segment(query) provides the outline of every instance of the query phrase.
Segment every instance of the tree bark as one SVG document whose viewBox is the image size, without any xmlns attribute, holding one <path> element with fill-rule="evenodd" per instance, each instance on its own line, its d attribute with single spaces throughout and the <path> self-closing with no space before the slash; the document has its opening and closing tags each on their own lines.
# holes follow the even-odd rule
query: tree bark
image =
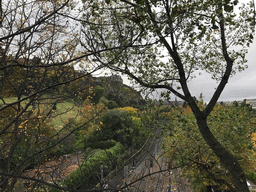
<svg viewBox="0 0 256 192">
<path fill-rule="evenodd" d="M 6 162 L 4 157 L 2 153 L 2 151 L 0 151 L 0 170 L 4 173 L 8 173 L 7 163 Z M 3 191 L 6 187 L 8 183 L 8 179 L 4 176 L 1 176 L 0 179 L 0 190 L 1 190 Z"/>
<path fill-rule="evenodd" d="M 232 190 L 231 188 L 231 191 L 238 192 L 249 192 L 244 172 L 243 171 L 235 156 L 228 151 L 219 143 L 210 130 L 207 124 L 206 118 L 201 116 L 197 116 L 197 124 L 202 135 L 204 139 L 212 150 L 216 154 L 232 176 L 234 185 L 234 189 Z"/>
</svg>

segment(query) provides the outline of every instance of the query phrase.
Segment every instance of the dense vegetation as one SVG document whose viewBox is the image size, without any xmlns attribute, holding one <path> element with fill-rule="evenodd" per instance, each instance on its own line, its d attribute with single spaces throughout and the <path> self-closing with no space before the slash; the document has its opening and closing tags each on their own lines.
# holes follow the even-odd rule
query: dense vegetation
<svg viewBox="0 0 256 192">
<path fill-rule="evenodd" d="M 31 113 L 39 116 L 37 119 L 23 122 L 19 126 L 20 134 L 24 134 L 19 144 L 13 153 L 10 162 L 10 166 L 11 170 L 15 170 L 18 166 L 26 160 L 26 153 L 29 152 L 28 145 L 32 145 L 38 151 L 44 148 L 48 149 L 26 162 L 24 171 L 31 169 L 37 169 L 37 165 L 48 159 L 59 157 L 65 154 L 71 154 L 78 150 L 84 151 L 83 158 L 83 166 L 79 168 L 79 171 L 75 172 L 63 181 L 60 177 L 51 180 L 69 188 L 94 187 L 99 181 L 98 175 L 99 167 L 103 164 L 106 169 L 105 174 L 116 168 L 115 166 L 121 166 L 124 157 L 127 157 L 127 151 L 134 152 L 144 143 L 148 136 L 150 128 L 146 126 L 148 122 L 144 125 L 143 120 L 145 113 L 141 117 L 141 111 L 136 108 L 123 106 L 132 99 L 130 93 L 135 94 L 134 99 L 142 100 L 141 96 L 133 89 L 120 83 L 119 88 L 124 87 L 125 92 L 116 93 L 116 88 L 112 88 L 112 95 L 125 94 L 120 98 L 119 102 L 110 96 L 105 95 L 110 92 L 106 90 L 98 84 L 94 87 L 88 84 L 88 80 L 80 80 L 76 83 L 55 90 L 47 93 L 44 97 L 49 100 L 43 104 L 39 104 L 31 109 Z M 2 120 L 8 121 L 8 118 L 15 114 L 15 108 L 8 108 L 1 113 Z M 1 137 L 0 141 L 7 150 L 11 148 L 11 142 L 16 142 L 7 137 Z M 85 92 L 80 92 L 79 95 L 72 91 L 75 87 L 79 87 L 82 83 L 85 89 L 89 89 Z M 9 98 L 4 98 L 4 101 L 11 103 L 16 101 L 16 96 L 11 94 Z M 50 112 L 47 119 L 38 115 L 50 110 Z M 58 94 L 59 101 L 56 103 L 52 103 L 51 98 Z M 24 190 L 19 182 L 18 189 L 15 185 L 13 191 Z M 33 185 L 27 189 L 33 190 L 40 188 L 40 185 Z M 82 174 L 86 176 L 84 181 L 77 180 L 75 177 L 80 178 Z M 112 166 L 114 158 L 118 158 L 118 165 Z M 22 108 L 26 106 L 26 101 L 19 104 Z M 34 136 L 33 133 L 40 124 L 40 127 Z M 31 135 L 37 139 L 31 141 Z M 112 85 L 108 85 L 110 90 Z M 126 100 L 123 103 L 121 99 Z M 118 103 L 122 106 L 120 109 Z"/>
<path fill-rule="evenodd" d="M 84 151 L 82 157 L 82 166 L 65 178 L 52 179 L 52 182 L 57 183 L 61 186 L 73 189 L 92 188 L 100 182 L 100 166 L 104 166 L 104 176 L 122 165 L 127 156 L 128 152 L 136 152 L 152 132 L 151 126 L 153 121 L 158 122 L 158 126 L 162 128 L 164 134 L 163 138 L 169 161 L 174 167 L 178 166 L 182 167 L 182 176 L 190 178 L 190 181 L 195 191 L 207 190 L 207 188 L 212 188 L 216 190 L 223 190 L 230 179 L 229 174 L 216 156 L 205 142 L 196 128 L 196 122 L 189 106 L 185 105 L 183 107 L 171 105 L 154 107 L 153 104 L 149 110 L 141 108 L 142 110 L 132 107 L 119 107 L 116 102 L 115 107 L 109 107 L 104 96 L 105 89 L 97 84 L 96 88 L 90 87 L 92 95 L 83 101 L 76 99 L 56 104 L 56 109 L 52 112 L 52 116 L 51 120 L 44 121 L 44 125 L 40 130 L 45 138 L 50 138 L 59 129 L 59 136 L 52 140 L 51 143 L 60 142 L 56 146 L 27 162 L 28 168 L 33 169 L 42 159 L 59 156 L 79 150 Z M 234 102 L 232 106 L 226 105 L 217 105 L 208 120 L 211 129 L 221 143 L 238 158 L 248 178 L 254 181 L 255 177 L 255 155 L 253 141 L 253 135 L 256 131 L 254 114 L 250 106 L 243 104 L 239 106 Z M 22 155 L 26 152 L 26 143 L 29 137 L 24 137 L 21 144 L 11 160 L 13 170 L 23 161 Z M 31 124 L 27 124 L 23 128 L 21 124 L 19 129 L 24 128 L 28 134 L 32 134 L 33 121 L 30 121 Z M 53 104 L 49 103 L 40 108 L 41 112 Z M 87 120 L 95 116 L 95 114 L 99 115 L 87 124 Z M 202 101 L 197 103 L 201 108 L 205 107 Z M 31 189 L 40 188 L 40 185 L 33 185 Z M 67 138 L 59 142 L 58 140 L 68 134 Z M 58 191 L 58 189 L 51 188 L 51 191 Z M 16 98 L 9 97 L 10 102 Z M 13 187 L 18 191 L 22 188 Z M 66 91 L 64 97 L 69 97 Z M 7 141 L 1 138 L 2 143 Z M 12 115 L 12 110 L 7 112 Z M 7 111 L 2 114 L 3 118 Z"/>
<path fill-rule="evenodd" d="M 79 166 L 92 179 L 91 185 L 95 185 L 100 161 L 105 162 L 108 172 L 117 165 L 110 156 L 118 154 L 116 162 L 121 163 L 123 158 L 127 158 L 127 151 L 134 152 L 152 132 L 152 122 L 158 122 L 169 137 L 165 138 L 167 148 L 174 149 L 169 151 L 170 159 L 175 164 L 184 166 L 184 175 L 190 176 L 195 190 L 226 189 L 233 192 L 249 192 L 245 177 L 255 178 L 255 174 L 251 171 L 254 166 L 254 149 L 250 138 L 254 129 L 247 111 L 242 108 L 218 107 L 217 102 L 231 76 L 237 72 L 246 69 L 246 54 L 254 38 L 255 28 L 255 5 L 253 0 L 245 4 L 235 0 L 115 0 L 22 0 L 0 0 L 0 162 L 0 190 L 5 192 L 14 191 L 46 191 L 51 188 L 62 190 L 69 190 L 62 186 L 82 189 L 90 181 L 85 178 L 80 185 L 72 179 L 82 175 L 78 170 L 65 179 L 61 176 L 57 178 L 56 172 L 40 169 L 44 165 L 49 165 L 52 170 L 58 167 L 55 163 L 60 159 L 64 159 L 62 155 L 71 154 L 75 151 L 83 151 L 83 163 L 94 167 L 93 174 L 88 167 Z M 109 72 L 114 74 L 125 75 L 147 95 L 149 89 L 153 91 L 157 89 L 169 100 L 172 94 L 185 101 L 190 108 L 178 108 L 166 107 L 157 111 L 154 106 L 148 109 L 139 92 L 122 84 L 122 80 L 116 75 L 94 78 L 92 74 Z M 218 84 L 208 104 L 204 107 L 196 101 L 190 89 L 189 81 L 203 72 L 209 73 Z M 93 163 L 88 161 L 87 154 L 97 161 Z M 46 178 L 44 171 L 55 173 Z M 170 112 L 165 117 L 163 112 Z"/>
<path fill-rule="evenodd" d="M 182 167 L 182 176 L 189 178 L 195 192 L 207 191 L 211 190 L 218 191 L 227 190 L 227 186 L 231 179 L 232 178 L 230 174 L 206 143 L 198 131 L 196 121 L 189 106 L 184 106 L 186 107 L 166 108 L 166 107 L 159 111 L 159 115 L 162 121 L 168 121 L 167 126 L 164 126 L 164 136 L 165 148 L 170 164 L 174 167 Z M 217 104 L 208 119 L 208 122 L 213 133 L 222 144 L 238 159 L 246 174 L 248 179 L 255 181 L 255 174 L 254 172 L 256 164 L 255 143 L 256 120 L 250 106 L 243 105 L 225 105 Z M 202 102 L 198 103 L 201 108 L 205 107 Z"/>
</svg>

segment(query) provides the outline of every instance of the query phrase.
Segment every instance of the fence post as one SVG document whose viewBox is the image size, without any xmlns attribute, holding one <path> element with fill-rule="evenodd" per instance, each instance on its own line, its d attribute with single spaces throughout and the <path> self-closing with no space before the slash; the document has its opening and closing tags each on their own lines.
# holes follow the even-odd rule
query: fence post
<svg viewBox="0 0 256 192">
<path fill-rule="evenodd" d="M 104 174 L 103 165 L 101 165 L 100 168 L 100 178 L 101 182 L 102 182 L 104 178 Z"/>
<path fill-rule="evenodd" d="M 125 165 L 124 168 L 124 179 L 127 180 L 128 176 L 128 165 Z"/>
</svg>

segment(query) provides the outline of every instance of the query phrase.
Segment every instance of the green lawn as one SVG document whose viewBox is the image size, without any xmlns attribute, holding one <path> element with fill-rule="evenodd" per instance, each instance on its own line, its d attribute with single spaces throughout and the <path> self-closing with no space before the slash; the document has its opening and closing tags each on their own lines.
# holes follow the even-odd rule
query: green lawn
<svg viewBox="0 0 256 192">
<path fill-rule="evenodd" d="M 59 103 L 57 104 L 56 109 L 52 114 L 51 124 L 55 127 L 56 130 L 58 130 L 62 128 L 67 122 L 69 119 L 74 118 L 78 119 L 79 117 L 79 112 L 81 108 L 82 107 L 75 106 L 73 102 L 71 101 L 65 101 L 67 102 Z"/>
<path fill-rule="evenodd" d="M 5 101 L 6 104 L 10 103 L 14 103 L 13 102 L 17 101 L 17 97 L 9 97 L 7 98 L 3 98 L 3 100 L 0 100 L 0 105 L 4 104 Z M 3 101 L 4 99 L 4 102 Z"/>
<path fill-rule="evenodd" d="M 81 108 L 82 107 L 75 106 L 73 100 L 69 100 L 61 103 L 57 103 L 56 110 L 54 110 L 51 114 L 51 118 L 50 122 L 54 127 L 57 130 L 61 129 L 64 124 L 71 118 L 78 118 L 79 116 L 79 111 Z M 17 97 L 7 97 L 9 98 L 4 98 L 4 101 L 0 100 L 0 105 L 4 104 L 5 101 L 6 104 L 11 103 L 17 101 Z M 49 105 L 47 105 L 47 101 L 46 100 L 45 104 L 42 104 L 39 106 L 41 111 L 45 109 L 49 110 Z M 28 101 L 23 101 L 21 106 L 25 106 L 25 103 Z M 29 108 L 30 110 L 30 107 Z"/>
</svg>

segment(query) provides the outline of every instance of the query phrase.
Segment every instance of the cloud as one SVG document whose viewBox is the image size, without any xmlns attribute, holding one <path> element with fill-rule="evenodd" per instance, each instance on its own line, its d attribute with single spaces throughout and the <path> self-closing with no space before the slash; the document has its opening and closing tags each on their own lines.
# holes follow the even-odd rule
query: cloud
<svg viewBox="0 0 256 192">
<path fill-rule="evenodd" d="M 241 72 L 236 73 L 234 76 L 229 79 L 229 81 L 220 97 L 219 101 L 230 101 L 248 99 L 256 99 L 256 59 L 255 61 L 256 55 L 256 42 L 254 42 L 249 49 L 248 53 L 246 59 L 247 57 L 248 63 L 247 61 L 248 68 Z M 212 80 L 209 74 L 204 74 L 190 81 L 189 86 L 190 90 L 192 94 L 192 95 L 197 97 L 202 93 L 203 93 L 204 99 L 207 103 L 209 101 L 213 94 L 217 85 L 216 81 Z"/>
</svg>

